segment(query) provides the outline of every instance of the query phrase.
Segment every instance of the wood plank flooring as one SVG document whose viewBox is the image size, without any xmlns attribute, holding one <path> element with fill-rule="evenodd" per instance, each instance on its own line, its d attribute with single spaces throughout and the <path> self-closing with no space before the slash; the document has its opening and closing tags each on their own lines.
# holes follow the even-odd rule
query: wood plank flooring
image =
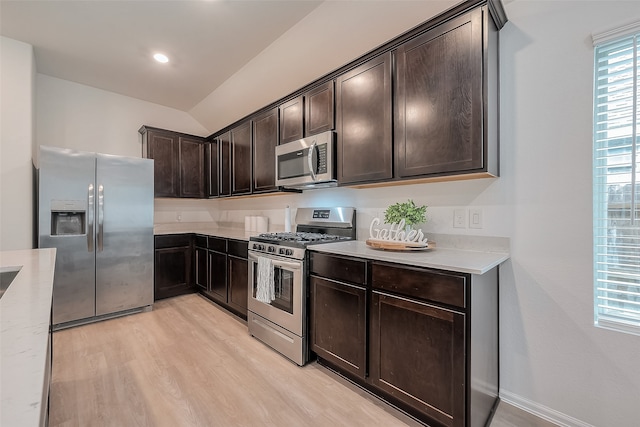
<svg viewBox="0 0 640 427">
<path fill-rule="evenodd" d="M 53 333 L 54 354 L 50 409 L 50 426 L 159 426 L 279 426 L 355 426 L 416 426 L 420 424 L 371 395 L 314 363 L 300 368 L 249 335 L 244 322 L 201 297 L 193 294 L 161 301 L 155 304 L 153 311 L 87 325 Z M 491 426 L 545 427 L 552 425 L 507 405 L 501 404 Z"/>
</svg>

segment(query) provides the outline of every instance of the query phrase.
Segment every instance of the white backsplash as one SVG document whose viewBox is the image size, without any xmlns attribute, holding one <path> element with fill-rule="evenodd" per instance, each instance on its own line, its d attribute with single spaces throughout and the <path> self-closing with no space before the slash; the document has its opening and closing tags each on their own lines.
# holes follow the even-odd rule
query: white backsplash
<svg viewBox="0 0 640 427">
<path fill-rule="evenodd" d="M 292 229 L 296 229 L 295 216 L 298 207 L 323 207 L 346 206 L 356 208 L 357 240 L 366 240 L 369 236 L 369 226 L 374 217 L 383 219 L 386 206 L 411 199 L 418 205 L 427 205 L 427 222 L 418 226 L 430 240 L 435 241 L 439 247 L 454 247 L 463 249 L 501 251 L 508 250 L 509 238 L 499 237 L 508 220 L 499 216 L 499 206 L 481 205 L 482 193 L 498 180 L 495 179 L 481 179 L 477 180 L 405 185 L 362 189 L 340 187 L 336 188 L 309 190 L 302 193 L 279 193 L 257 197 L 211 199 L 207 200 L 185 199 L 156 199 L 155 224 L 182 222 L 210 223 L 219 227 L 244 229 L 245 216 L 265 216 L 269 218 L 269 231 L 283 231 L 285 221 L 285 207 L 290 205 Z M 468 216 L 470 208 L 481 209 L 483 213 L 483 227 L 479 229 L 453 228 L 453 210 L 464 209 Z"/>
</svg>

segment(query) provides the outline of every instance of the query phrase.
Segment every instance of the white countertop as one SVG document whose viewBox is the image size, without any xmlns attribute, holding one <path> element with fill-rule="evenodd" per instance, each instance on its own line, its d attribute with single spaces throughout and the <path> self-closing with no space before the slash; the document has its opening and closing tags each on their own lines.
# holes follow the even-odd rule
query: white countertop
<svg viewBox="0 0 640 427">
<path fill-rule="evenodd" d="M 311 251 L 344 255 L 382 261 L 392 262 L 406 265 L 433 268 L 473 274 L 483 274 L 505 261 L 509 258 L 509 253 L 503 252 L 490 252 L 437 247 L 422 251 L 393 251 L 374 249 L 366 245 L 365 241 L 349 241 L 308 246 Z"/>
<path fill-rule="evenodd" d="M 0 352 L 1 358 L 0 397 L 1 403 L 0 426 L 39 426 L 42 422 L 41 416 L 44 414 L 46 378 L 48 361 L 47 355 L 56 249 L 37 249 L 33 250 L 5 251 L 0 252 L 0 268 L 23 266 L 0 300 Z"/>
<path fill-rule="evenodd" d="M 313 251 L 331 253 L 415 266 L 433 268 L 473 274 L 483 274 L 510 258 L 508 247 L 502 238 L 464 236 L 450 235 L 438 235 L 437 241 L 447 244 L 424 251 L 389 251 L 370 248 L 365 242 L 361 240 L 313 245 L 307 248 Z M 166 223 L 154 225 L 154 235 L 186 233 L 193 233 L 248 241 L 250 237 L 260 234 L 259 232 L 247 232 L 239 228 L 228 228 L 220 227 L 210 223 Z"/>
<path fill-rule="evenodd" d="M 213 224 L 205 223 L 166 223 L 154 225 L 154 235 L 178 234 L 183 233 L 193 233 L 224 238 L 227 238 L 248 241 L 250 237 L 260 234 L 259 232 L 245 232 L 244 229 L 219 227 Z"/>
</svg>

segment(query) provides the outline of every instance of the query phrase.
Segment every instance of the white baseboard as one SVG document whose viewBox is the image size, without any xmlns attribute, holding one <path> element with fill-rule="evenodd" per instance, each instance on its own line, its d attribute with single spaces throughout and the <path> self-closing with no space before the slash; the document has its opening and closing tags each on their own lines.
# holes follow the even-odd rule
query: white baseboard
<svg viewBox="0 0 640 427">
<path fill-rule="evenodd" d="M 499 394 L 501 401 L 505 402 L 545 420 L 563 427 L 594 427 L 594 426 L 553 409 L 530 400 L 502 389 L 500 389 Z"/>
</svg>

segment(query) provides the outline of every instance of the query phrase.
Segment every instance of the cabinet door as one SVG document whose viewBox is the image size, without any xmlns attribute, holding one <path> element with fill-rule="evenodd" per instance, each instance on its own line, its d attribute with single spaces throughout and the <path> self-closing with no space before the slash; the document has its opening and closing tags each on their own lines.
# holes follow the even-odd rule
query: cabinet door
<svg viewBox="0 0 640 427">
<path fill-rule="evenodd" d="M 304 97 L 300 96 L 283 104 L 279 107 L 280 111 L 280 144 L 282 144 L 303 138 L 304 134 L 304 123 L 303 121 L 304 107 Z"/>
<path fill-rule="evenodd" d="M 208 252 L 206 248 L 196 247 L 195 250 L 195 284 L 202 289 L 207 290 L 208 286 Z"/>
<path fill-rule="evenodd" d="M 332 80 L 321 85 L 304 94 L 304 100 L 305 111 L 304 120 L 304 132 L 305 136 L 314 135 L 326 131 L 335 129 L 335 118 L 334 81 Z"/>
<path fill-rule="evenodd" d="M 310 276 L 310 324 L 311 348 L 318 356 L 351 373 L 363 379 L 366 377 L 366 289 L 320 278 L 315 276 Z"/>
<path fill-rule="evenodd" d="M 205 145 L 205 160 L 206 164 L 205 177 L 207 192 L 207 197 L 211 198 L 219 196 L 219 183 L 218 142 L 216 138 Z"/>
<path fill-rule="evenodd" d="M 372 384 L 420 413 L 446 426 L 464 426 L 465 382 L 465 346 L 464 342 L 465 324 L 464 314 L 443 309 L 413 300 L 405 299 L 374 291 L 372 294 L 370 328 L 370 371 Z"/>
<path fill-rule="evenodd" d="M 228 302 L 230 306 L 246 317 L 247 316 L 248 298 L 248 263 L 247 259 L 238 258 L 230 255 L 228 258 L 229 284 L 229 293 Z"/>
<path fill-rule="evenodd" d="M 219 181 L 219 196 L 231 196 L 231 144 L 230 133 L 226 132 L 218 137 L 219 163 L 220 170 Z"/>
<path fill-rule="evenodd" d="M 391 53 L 386 53 L 369 61 L 337 78 L 336 86 L 337 98 L 337 179 L 340 184 L 360 183 L 392 178 L 392 120 L 391 97 Z"/>
<path fill-rule="evenodd" d="M 192 285 L 192 247 L 190 246 L 156 249 L 155 254 L 155 275 L 154 282 L 155 294 L 154 299 L 156 300 L 179 295 L 195 291 Z"/>
<path fill-rule="evenodd" d="M 227 256 L 226 254 L 213 251 L 208 251 L 209 279 L 209 294 L 215 299 L 223 303 L 227 303 Z"/>
<path fill-rule="evenodd" d="M 397 176 L 402 177 L 459 172 L 483 168 L 483 113 L 482 12 L 478 10 L 462 16 L 437 27 L 399 47 L 396 57 L 395 124 L 395 141 L 397 165 Z"/>
<path fill-rule="evenodd" d="M 204 146 L 202 140 L 198 140 L 185 137 L 179 137 L 180 157 L 180 197 L 197 198 L 204 198 Z"/>
<path fill-rule="evenodd" d="M 154 197 L 179 197 L 179 140 L 177 136 L 170 133 L 166 133 L 153 131 L 148 131 L 147 139 L 148 149 L 148 158 L 154 159 Z"/>
<path fill-rule="evenodd" d="M 279 130 L 278 113 L 278 109 L 275 108 L 260 116 L 253 119 L 253 188 L 254 192 L 263 192 L 276 190 L 275 181 L 275 148 L 278 144 Z"/>
<path fill-rule="evenodd" d="M 251 193 L 251 186 L 252 164 L 251 151 L 252 145 L 251 124 L 249 120 L 230 131 L 231 143 L 231 168 L 232 179 L 231 181 L 232 187 L 231 194 L 244 194 Z"/>
</svg>

